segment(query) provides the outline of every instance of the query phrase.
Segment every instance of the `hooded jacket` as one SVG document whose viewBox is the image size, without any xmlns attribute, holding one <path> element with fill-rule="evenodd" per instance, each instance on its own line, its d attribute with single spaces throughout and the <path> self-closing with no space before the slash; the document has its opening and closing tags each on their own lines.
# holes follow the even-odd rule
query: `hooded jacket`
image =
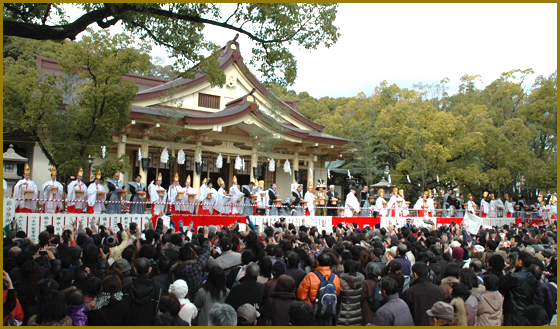
<svg viewBox="0 0 560 329">
<path fill-rule="evenodd" d="M 353 276 L 348 273 L 344 273 L 340 275 L 341 289 L 339 298 L 340 308 L 337 325 L 361 325 L 362 315 L 361 301 L 362 289 L 362 284 L 365 279 L 361 273 L 357 273 Z"/>
<path fill-rule="evenodd" d="M 504 298 L 498 291 L 487 291 L 481 295 L 483 296 L 479 302 L 477 311 L 478 319 L 478 325 L 483 326 L 502 326 L 502 318 Z"/>
<path fill-rule="evenodd" d="M 318 289 L 320 285 L 320 279 L 315 273 L 311 272 L 305 276 L 298 289 L 297 293 L 299 300 L 304 301 L 310 305 L 314 302 Z M 320 272 L 327 281 L 331 275 L 336 275 L 331 270 L 328 266 L 318 266 L 315 270 Z M 339 277 L 335 276 L 333 282 L 335 286 L 337 291 L 337 295 L 341 294 L 340 293 L 340 289 L 341 285 Z"/>
<path fill-rule="evenodd" d="M 123 289 L 124 300 L 127 301 L 130 307 L 130 315 L 127 325 L 147 325 L 152 324 L 159 306 L 159 301 L 163 292 L 161 287 L 158 282 L 150 279 L 146 276 L 142 276 L 135 279 L 129 284 L 125 285 Z"/>
<path fill-rule="evenodd" d="M 69 313 L 68 315 L 72 320 L 74 326 L 86 326 L 87 321 L 88 323 L 88 319 L 85 313 L 85 308 L 83 304 L 81 305 L 69 305 L 68 308 Z"/>
<path fill-rule="evenodd" d="M 286 292 L 282 292 L 276 291 L 269 295 L 267 299 L 264 303 L 260 311 L 263 323 L 257 325 L 265 325 L 266 319 L 270 319 L 272 326 L 289 326 L 289 310 L 291 305 L 297 301 L 294 293 Z"/>
</svg>

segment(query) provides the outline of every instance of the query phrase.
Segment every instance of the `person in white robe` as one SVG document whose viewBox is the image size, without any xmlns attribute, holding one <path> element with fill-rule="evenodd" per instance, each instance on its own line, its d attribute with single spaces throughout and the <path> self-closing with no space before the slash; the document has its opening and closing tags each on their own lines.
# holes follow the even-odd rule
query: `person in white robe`
<svg viewBox="0 0 560 329">
<path fill-rule="evenodd" d="M 232 195 L 231 199 L 232 207 L 231 214 L 235 215 L 240 214 L 242 213 L 243 209 L 243 203 L 242 205 L 244 195 L 239 189 L 236 176 L 233 176 L 233 181 L 232 185 L 230 189 L 230 194 Z"/>
<path fill-rule="evenodd" d="M 426 205 L 425 198 L 426 200 L 425 196 L 420 196 L 414 205 L 413 208 L 416 212 L 416 216 L 419 217 L 424 217 L 424 206 Z M 427 216 L 427 211 L 426 214 Z"/>
<path fill-rule="evenodd" d="M 426 200 L 426 201 L 428 212 L 429 217 L 434 217 L 435 215 L 435 207 L 433 195 L 431 191 L 429 191 L 428 196 L 428 197 Z"/>
<path fill-rule="evenodd" d="M 347 194 L 345 202 L 345 217 L 353 217 L 356 213 L 356 215 L 359 213 L 360 209 L 360 204 L 357 198 L 356 197 L 356 189 L 355 187 L 351 187 L 351 191 Z"/>
<path fill-rule="evenodd" d="M 488 196 L 488 192 L 484 192 L 483 197 L 481 200 L 480 209 L 480 216 L 481 218 L 485 218 L 488 217 L 489 209 L 489 204 L 486 200 L 487 196 Z"/>
<path fill-rule="evenodd" d="M 197 196 L 198 194 L 196 190 L 191 185 L 191 179 L 190 175 L 188 175 L 185 184 L 185 190 L 186 196 L 184 200 L 182 205 L 179 205 L 183 214 L 195 214 L 196 209 L 195 204 L 197 204 Z"/>
<path fill-rule="evenodd" d="M 29 213 L 34 212 L 37 208 L 37 203 L 36 199 L 38 198 L 39 192 L 37 185 L 30 179 L 30 173 L 31 171 L 29 165 L 26 163 L 24 171 L 24 175 L 23 179 L 19 180 L 14 187 L 13 199 L 23 199 L 16 202 L 16 213 Z M 32 200 L 23 200 L 24 198 L 25 191 L 34 191 L 32 195 Z"/>
<path fill-rule="evenodd" d="M 87 209 L 86 201 L 87 197 L 87 186 L 82 182 L 83 174 L 83 170 L 81 167 L 78 172 L 75 180 L 68 184 L 68 191 L 66 199 L 66 213 L 77 213 L 79 214 L 86 211 Z"/>
<path fill-rule="evenodd" d="M 171 186 L 169 186 L 168 191 L 168 202 L 170 203 L 169 207 L 169 211 L 174 214 L 179 214 L 179 207 L 178 203 L 186 198 L 185 194 L 185 190 L 184 188 L 180 186 L 178 173 L 176 173 L 174 177 L 174 180 Z M 181 196 L 178 198 L 182 198 L 181 199 L 177 199 L 180 194 Z"/>
<path fill-rule="evenodd" d="M 58 213 L 62 211 L 62 201 L 53 201 L 56 200 L 61 200 L 63 193 L 63 187 L 61 183 L 56 180 L 57 171 L 55 166 L 51 171 L 51 179 L 42 185 L 42 199 L 46 199 L 48 201 L 40 201 L 39 203 L 43 205 L 43 213 Z"/>
<path fill-rule="evenodd" d="M 203 210 L 208 211 L 210 215 L 214 215 L 214 208 L 216 201 L 217 196 L 217 192 L 215 188 L 214 189 L 213 184 L 210 180 L 207 183 L 207 195 L 203 206 Z M 207 196 L 211 196 L 210 198 Z"/>
<path fill-rule="evenodd" d="M 511 218 L 513 214 L 514 210 L 514 203 L 512 202 L 512 198 L 510 198 L 508 194 L 505 194 L 504 197 L 504 210 L 503 217 L 506 218 Z"/>
<path fill-rule="evenodd" d="M 311 180 L 310 179 L 307 192 L 305 193 L 304 200 L 307 201 L 306 207 L 306 211 L 307 209 L 306 215 L 311 216 L 315 216 L 314 202 L 315 198 L 314 191 L 314 186 Z"/>
<path fill-rule="evenodd" d="M 491 194 L 490 196 L 489 213 L 489 217 L 492 218 L 497 218 L 498 216 L 498 210 L 504 210 L 505 206 L 500 198 L 495 198 L 494 194 Z"/>
<path fill-rule="evenodd" d="M 218 180 L 219 188 L 217 192 L 215 205 L 214 206 L 214 210 L 223 215 L 228 215 L 231 211 L 231 207 L 229 206 L 225 206 L 230 202 L 230 198 L 227 194 L 226 190 L 225 183 L 221 177 Z"/>
<path fill-rule="evenodd" d="M 467 203 L 467 211 L 472 214 L 474 214 L 476 213 L 475 208 L 476 210 L 476 205 L 473 199 L 472 193 L 471 195 L 469 192 L 468 196 L 469 200 Z"/>
<path fill-rule="evenodd" d="M 378 197 L 376 200 L 375 205 L 375 209 L 378 213 L 380 218 L 387 215 L 386 204 L 387 203 L 384 198 L 384 190 L 380 188 L 378 191 Z"/>
<path fill-rule="evenodd" d="M 158 216 L 163 213 L 165 215 L 166 207 L 166 203 L 168 195 L 166 190 L 161 186 L 162 181 L 162 177 L 161 173 L 159 173 L 155 182 L 152 180 L 148 187 L 148 191 L 150 195 L 150 198 L 152 202 L 152 216 Z M 162 196 L 159 195 L 157 191 L 161 191 L 163 189 Z"/>
<path fill-rule="evenodd" d="M 98 192 L 106 193 L 105 189 L 100 183 L 101 173 L 99 169 L 95 177 L 94 182 L 89 185 L 87 192 L 87 198 L 88 202 L 87 211 L 88 214 L 100 214 L 105 211 L 104 197 L 97 202 L 98 198 Z"/>
<path fill-rule="evenodd" d="M 397 202 L 399 198 L 398 193 L 398 189 L 396 188 L 395 187 L 387 205 L 388 211 L 388 215 L 389 217 L 393 217 L 398 216 L 398 209 Z"/>
</svg>

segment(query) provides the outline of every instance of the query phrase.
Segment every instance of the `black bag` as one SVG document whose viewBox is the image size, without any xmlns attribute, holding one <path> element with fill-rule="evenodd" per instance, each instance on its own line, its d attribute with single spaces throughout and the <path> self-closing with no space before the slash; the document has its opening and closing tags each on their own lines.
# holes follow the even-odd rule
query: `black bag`
<svg viewBox="0 0 560 329">
<path fill-rule="evenodd" d="M 374 311 L 375 313 L 382 305 L 383 297 L 381 293 L 381 282 L 377 280 L 372 296 L 369 296 L 365 299 L 367 299 L 370 309 Z"/>
</svg>

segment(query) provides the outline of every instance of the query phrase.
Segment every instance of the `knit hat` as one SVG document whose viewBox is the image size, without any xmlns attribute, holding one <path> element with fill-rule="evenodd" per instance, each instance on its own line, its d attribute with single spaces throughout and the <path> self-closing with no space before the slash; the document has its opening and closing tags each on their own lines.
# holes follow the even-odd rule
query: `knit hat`
<svg viewBox="0 0 560 329">
<path fill-rule="evenodd" d="M 112 267 L 120 271 L 122 272 L 120 273 L 124 273 L 131 270 L 131 267 L 129 263 L 126 259 L 125 259 L 122 258 L 116 261 L 115 261 Z"/>
<path fill-rule="evenodd" d="M 278 277 L 286 272 L 286 265 L 284 262 L 280 261 L 276 261 L 272 266 L 272 268 L 271 270 L 274 275 L 274 277 Z"/>
<path fill-rule="evenodd" d="M 464 251 L 461 247 L 456 247 L 452 249 L 452 258 L 455 259 L 461 260 L 463 259 Z"/>
<path fill-rule="evenodd" d="M 431 309 L 427 310 L 426 313 L 430 316 L 431 316 L 435 317 L 439 319 L 443 319 L 453 321 L 454 319 L 454 309 L 451 305 L 441 301 L 438 301 L 433 305 Z"/>
<path fill-rule="evenodd" d="M 175 283 L 170 284 L 169 289 L 168 291 L 176 296 L 177 298 L 182 299 L 186 298 L 187 295 L 189 290 L 187 284 L 184 280 L 180 279 L 173 282 Z"/>
</svg>

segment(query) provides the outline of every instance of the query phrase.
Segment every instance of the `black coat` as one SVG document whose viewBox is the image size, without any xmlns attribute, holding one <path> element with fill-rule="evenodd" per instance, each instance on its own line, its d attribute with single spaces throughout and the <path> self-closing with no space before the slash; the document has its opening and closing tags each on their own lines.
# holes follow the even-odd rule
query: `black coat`
<svg viewBox="0 0 560 329">
<path fill-rule="evenodd" d="M 522 271 L 509 274 L 500 280 L 499 290 L 505 298 L 504 305 L 504 326 L 521 325 L 526 325 L 526 319 L 523 314 L 525 310 L 528 306 L 533 305 L 533 298 L 539 283 L 533 275 L 524 267 Z"/>
<path fill-rule="evenodd" d="M 403 292 L 403 299 L 408 305 L 416 326 L 430 326 L 429 318 L 426 312 L 427 310 L 431 309 L 434 304 L 439 301 L 445 301 L 445 297 L 443 289 L 439 286 L 433 284 L 429 277 L 422 277 L 415 281 L 415 283 L 408 289 Z"/>
<path fill-rule="evenodd" d="M 126 325 L 129 321 L 128 316 L 129 318 L 130 309 L 129 304 L 124 300 L 116 301 L 107 305 L 99 310 L 95 310 L 86 312 L 88 319 L 87 326 L 119 326 Z"/>
<path fill-rule="evenodd" d="M 296 297 L 294 293 L 284 292 L 273 292 L 267 299 L 264 303 L 260 311 L 261 316 L 258 320 L 263 322 L 257 325 L 265 325 L 265 321 L 267 318 L 271 320 L 271 324 L 274 326 L 289 326 L 289 310 L 291 305 L 297 301 Z"/>
<path fill-rule="evenodd" d="M 137 325 L 151 325 L 154 321 L 160 299 L 164 292 L 158 282 L 144 276 L 133 279 L 133 281 L 123 287 L 124 300 L 130 305 L 130 315 L 126 325 L 136 326 Z"/>
<path fill-rule="evenodd" d="M 264 292 L 265 288 L 264 284 L 260 283 L 255 280 L 249 280 L 245 279 L 243 282 L 233 287 L 232 288 L 228 297 L 226 303 L 232 306 L 236 310 L 240 306 L 246 303 L 253 305 L 254 304 L 262 305 L 264 296 Z"/>
</svg>

